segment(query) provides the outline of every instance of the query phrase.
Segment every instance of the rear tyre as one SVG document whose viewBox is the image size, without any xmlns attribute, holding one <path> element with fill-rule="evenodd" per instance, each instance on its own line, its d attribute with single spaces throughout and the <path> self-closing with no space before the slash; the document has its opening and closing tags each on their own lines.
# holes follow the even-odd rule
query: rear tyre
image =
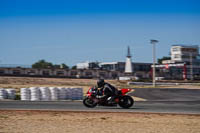
<svg viewBox="0 0 200 133">
<path fill-rule="evenodd" d="M 87 97 L 83 100 L 83 103 L 86 107 L 91 108 L 93 108 L 97 106 L 97 103 L 95 102 L 91 99 Z"/>
<path fill-rule="evenodd" d="M 120 107 L 125 108 L 126 108 L 126 109 L 131 107 L 134 103 L 134 101 L 132 97 L 128 96 L 121 96 L 123 97 L 119 98 L 119 103 L 118 103 Z"/>
</svg>

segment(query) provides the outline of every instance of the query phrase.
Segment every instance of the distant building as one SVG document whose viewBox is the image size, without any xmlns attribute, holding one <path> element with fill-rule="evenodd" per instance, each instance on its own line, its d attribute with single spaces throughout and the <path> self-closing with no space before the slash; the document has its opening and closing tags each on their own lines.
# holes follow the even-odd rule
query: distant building
<svg viewBox="0 0 200 133">
<path fill-rule="evenodd" d="M 151 67 L 152 63 L 144 63 L 134 62 L 133 61 L 132 66 L 133 75 L 141 78 L 149 78 L 150 74 L 149 76 L 151 69 Z M 125 76 L 125 64 L 127 63 L 123 62 L 102 62 L 101 64 L 100 62 L 100 67 L 102 70 L 117 71 L 124 73 Z"/>
<path fill-rule="evenodd" d="M 76 64 L 77 69 L 99 69 L 99 63 L 97 62 L 85 62 L 81 63 L 77 63 L 77 66 Z"/>
<path fill-rule="evenodd" d="M 164 65 L 158 64 L 160 65 L 156 65 L 157 73 L 157 77 L 163 76 L 164 77 L 167 79 L 200 79 L 200 61 L 199 50 L 199 46 L 197 45 L 172 45 L 171 50 L 171 60 L 163 60 L 162 63 Z"/>
<path fill-rule="evenodd" d="M 99 65 L 102 70 L 117 71 L 124 72 L 125 70 L 125 62 L 103 62 L 99 64 Z"/>
<path fill-rule="evenodd" d="M 190 45 L 192 46 L 184 45 L 173 45 L 171 48 L 171 60 L 176 63 L 178 62 L 182 62 L 189 63 L 191 60 L 192 57 L 193 62 L 199 62 L 200 64 L 200 58 L 198 58 L 199 56 L 199 49 L 198 45 Z"/>
<path fill-rule="evenodd" d="M 76 67 L 78 68 L 76 69 L 86 69 L 91 70 L 89 69 L 102 70 L 114 72 L 119 72 L 124 74 L 122 75 L 129 75 L 136 76 L 142 78 L 149 78 L 151 69 L 151 63 L 142 63 L 132 62 L 131 59 L 130 47 L 128 47 L 127 57 L 126 58 L 126 62 L 95 62 L 91 62 L 77 63 Z"/>
<path fill-rule="evenodd" d="M 46 77 L 59 77 L 78 78 L 99 78 L 101 77 L 107 79 L 117 79 L 120 77 L 127 76 L 127 74 L 129 74 L 136 77 L 143 78 L 148 78 L 150 77 L 151 67 L 152 63 L 140 63 L 134 62 L 134 64 L 131 60 L 131 56 L 130 49 L 128 46 L 128 51 L 127 55 L 126 62 L 89 62 L 77 63 L 76 65 L 76 69 L 70 69 L 58 68 L 50 69 L 52 68 L 46 69 L 36 69 L 32 68 L 16 67 L 3 66 L 1 67 L 0 65 L 0 76 L 25 76 Z"/>
<path fill-rule="evenodd" d="M 100 68 L 102 68 L 104 70 L 116 71 L 125 72 L 125 62 L 104 62 L 100 63 Z M 143 71 L 148 72 L 152 69 L 151 68 L 152 63 L 147 63 L 133 62 L 132 64 L 133 68 L 132 66 L 132 71 L 136 72 L 139 71 Z"/>
<path fill-rule="evenodd" d="M 149 78 L 149 76 L 151 69 L 151 65 L 153 64 L 149 63 L 144 63 L 132 62 L 131 57 L 130 47 L 128 47 L 127 55 L 126 58 L 126 62 L 103 62 L 99 64 L 101 69 L 103 70 L 116 71 L 123 72 L 125 76 L 126 75 L 130 75 L 137 76 L 141 78 Z"/>
<path fill-rule="evenodd" d="M 19 76 L 36 77 L 54 77 L 71 78 L 97 78 L 101 77 L 107 79 L 116 79 L 124 74 L 118 71 L 99 70 L 91 69 L 44 69 L 26 68 L 16 68 L 0 67 L 0 76 Z"/>
</svg>

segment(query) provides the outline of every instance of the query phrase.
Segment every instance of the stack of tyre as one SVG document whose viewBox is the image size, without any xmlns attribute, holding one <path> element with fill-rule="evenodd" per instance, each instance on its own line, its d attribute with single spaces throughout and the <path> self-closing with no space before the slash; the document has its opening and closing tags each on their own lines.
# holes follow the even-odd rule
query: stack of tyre
<svg viewBox="0 0 200 133">
<path fill-rule="evenodd" d="M 49 88 L 51 95 L 51 100 L 54 101 L 59 100 L 59 92 L 58 88 L 54 87 L 49 87 Z"/>
<path fill-rule="evenodd" d="M 72 88 L 65 88 L 66 92 L 66 100 L 72 99 Z"/>
<path fill-rule="evenodd" d="M 61 100 L 67 100 L 68 96 L 67 98 L 67 92 L 66 88 L 62 87 L 58 87 L 59 95 L 58 99 Z"/>
<path fill-rule="evenodd" d="M 56 87 L 32 87 L 28 88 L 21 88 L 20 92 L 21 94 L 21 100 L 30 101 L 28 100 L 35 101 L 49 101 L 66 100 L 81 100 L 83 97 L 83 89 L 81 88 L 74 88 Z"/>
<path fill-rule="evenodd" d="M 0 100 L 3 100 L 7 98 L 7 93 L 5 89 L 1 88 L 0 89 Z"/>
<path fill-rule="evenodd" d="M 78 88 L 78 95 L 77 93 L 78 97 L 78 100 L 82 100 L 83 98 L 83 88 Z"/>
<path fill-rule="evenodd" d="M 0 88 L 0 100 L 9 99 L 14 100 L 16 96 L 16 90 L 14 89 L 8 89 Z"/>
<path fill-rule="evenodd" d="M 30 100 L 33 101 L 40 101 L 41 100 L 41 96 L 40 91 L 38 87 L 30 87 L 30 89 L 29 87 L 31 96 Z"/>
<path fill-rule="evenodd" d="M 10 99 L 14 100 L 16 96 L 16 90 L 14 89 L 6 89 L 7 93 L 7 98 Z"/>
<path fill-rule="evenodd" d="M 29 101 L 31 98 L 31 93 L 29 88 L 21 88 L 20 90 L 21 96 L 21 100 L 25 101 Z"/>
<path fill-rule="evenodd" d="M 83 97 L 83 89 L 81 88 L 72 88 L 72 100 L 81 100 Z"/>
<path fill-rule="evenodd" d="M 40 99 L 43 101 L 50 101 L 51 99 L 51 93 L 48 87 L 39 87 L 40 93 Z"/>
</svg>

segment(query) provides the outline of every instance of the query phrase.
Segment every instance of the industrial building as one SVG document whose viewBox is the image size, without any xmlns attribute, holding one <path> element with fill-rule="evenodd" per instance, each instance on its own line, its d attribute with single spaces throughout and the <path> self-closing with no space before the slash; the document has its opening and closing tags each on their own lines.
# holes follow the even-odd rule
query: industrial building
<svg viewBox="0 0 200 133">
<path fill-rule="evenodd" d="M 18 67 L 0 66 L 0 76 L 26 76 L 45 77 L 49 77 L 84 78 L 97 78 L 101 77 L 107 79 L 117 79 L 121 77 L 127 76 L 127 72 L 130 74 L 128 75 L 140 78 L 150 79 L 152 76 L 152 63 L 146 63 L 132 62 L 130 52 L 130 48 L 128 47 L 126 62 L 85 62 L 76 64 L 76 69 L 36 69 L 29 67 Z M 188 79 L 192 80 L 195 79 L 200 79 L 200 62 L 199 47 L 196 45 L 172 45 L 170 52 L 171 52 L 171 60 L 163 60 L 161 64 L 155 64 L 156 70 L 156 77 L 161 77 L 165 79 L 181 79 L 179 80 Z M 128 63 L 128 68 L 127 66 Z"/>
<path fill-rule="evenodd" d="M 77 63 L 76 68 L 79 69 L 85 70 L 89 69 L 93 70 L 94 69 L 98 70 L 102 70 L 114 72 L 114 71 L 117 72 L 123 73 L 123 76 L 129 75 L 130 76 L 135 76 L 141 78 L 150 78 L 150 74 L 151 68 L 152 63 L 144 63 L 132 62 L 131 56 L 130 47 L 128 47 L 127 52 L 126 62 L 89 62 Z"/>
</svg>

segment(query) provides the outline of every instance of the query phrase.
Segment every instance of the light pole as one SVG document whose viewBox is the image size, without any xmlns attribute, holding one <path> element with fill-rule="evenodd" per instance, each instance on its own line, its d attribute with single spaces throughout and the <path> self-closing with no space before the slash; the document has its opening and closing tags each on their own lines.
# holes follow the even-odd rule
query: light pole
<svg viewBox="0 0 200 133">
<path fill-rule="evenodd" d="M 193 74 L 193 67 L 196 65 L 193 64 L 193 60 L 194 58 L 192 57 L 196 57 L 198 60 L 199 55 L 199 50 L 200 46 L 197 46 L 197 50 L 198 52 L 197 53 L 193 53 L 192 50 L 189 55 L 190 61 L 190 80 L 193 80 L 194 79 Z"/>
<path fill-rule="evenodd" d="M 156 86 L 155 73 L 156 75 L 155 70 L 156 56 L 156 51 L 155 44 L 159 42 L 158 40 L 150 40 L 150 42 L 153 46 L 153 78 L 152 83 L 153 81 L 153 86 L 154 88 Z"/>
<path fill-rule="evenodd" d="M 193 80 L 193 55 L 194 54 L 190 53 L 190 80 Z"/>
</svg>

